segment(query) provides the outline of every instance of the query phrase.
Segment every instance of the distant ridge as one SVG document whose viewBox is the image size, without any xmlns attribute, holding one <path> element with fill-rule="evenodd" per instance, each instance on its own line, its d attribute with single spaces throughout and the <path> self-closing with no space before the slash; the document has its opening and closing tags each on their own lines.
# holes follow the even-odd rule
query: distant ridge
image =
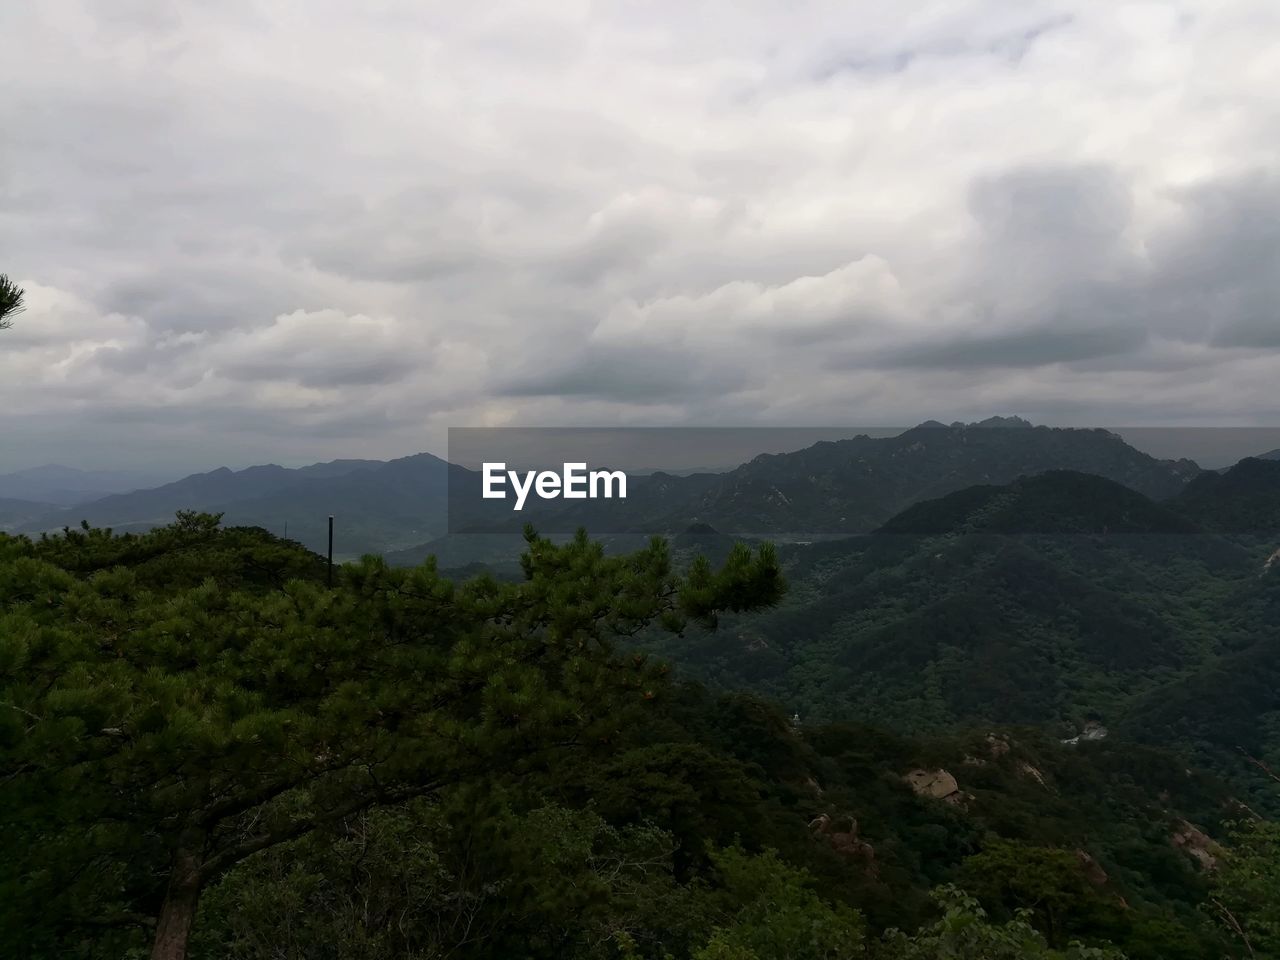
<svg viewBox="0 0 1280 960">
<path fill-rule="evenodd" d="M 681 476 L 665 473 L 633 478 L 625 504 L 588 501 L 530 508 L 500 529 L 513 534 L 527 518 L 543 533 L 568 533 L 580 526 L 595 534 L 658 533 L 687 538 L 689 529 L 713 529 L 720 538 L 767 537 L 783 540 L 868 533 L 914 504 L 973 486 L 1004 484 L 1051 471 L 1066 470 L 1096 476 L 1160 501 L 1177 495 L 1201 470 L 1192 460 L 1159 460 L 1138 450 L 1108 430 L 1055 428 L 1033 425 L 1019 417 L 994 417 L 978 423 L 949 426 L 931 420 L 891 437 L 860 436 L 818 443 L 790 453 L 762 454 L 724 473 Z M 432 544 L 423 543 L 396 557 L 405 561 L 432 553 Z"/>
<path fill-rule="evenodd" d="M 975 423 L 965 424 L 957 422 L 952 424 L 953 427 L 996 428 L 1031 429 L 1034 425 L 1030 422 L 1017 416 L 1004 417 L 998 416 L 993 416 Z"/>
<path fill-rule="evenodd" d="M 1118 436 L 1103 429 L 1075 429 L 1035 426 L 1018 417 L 993 417 L 977 423 L 946 426 L 930 420 L 895 437 L 874 438 L 863 436 L 819 443 L 792 453 L 762 455 L 709 481 L 709 488 L 697 492 L 678 508 L 669 511 L 666 528 L 675 532 L 698 520 L 728 534 L 800 531 L 858 533 L 872 530 L 912 504 L 980 484 L 1002 484 L 1055 469 L 1097 475 L 1159 500 L 1177 495 L 1201 470 L 1192 460 L 1159 460 L 1132 447 Z M 678 500 L 680 481 L 675 477 L 663 503 L 670 505 Z"/>
<path fill-rule="evenodd" d="M 83 470 L 56 464 L 49 464 L 0 475 L 0 498 L 18 499 L 49 505 L 65 506 L 91 501 L 108 495 L 156 486 L 168 479 L 157 473 L 137 471 Z"/>
<path fill-rule="evenodd" d="M 348 460 L 291 469 L 272 464 L 260 465 L 236 471 L 223 467 L 190 476 L 156 487 L 111 495 L 49 515 L 36 524 L 40 529 L 55 529 L 87 520 L 92 525 L 116 527 L 122 529 L 144 528 L 168 522 L 177 510 L 214 510 L 238 501 L 275 492 L 303 479 L 338 476 L 364 468 L 371 462 Z"/>
<path fill-rule="evenodd" d="M 1171 504 L 1184 515 L 1216 531 L 1243 534 L 1271 535 L 1280 530 L 1280 459 L 1246 458 L 1223 472 L 1206 472 L 1193 480 Z"/>
<path fill-rule="evenodd" d="M 1201 470 L 1192 460 L 1156 460 L 1107 430 L 1039 427 L 1018 416 L 996 416 L 972 423 L 947 426 L 933 419 L 894 436 L 863 436 L 820 442 L 794 452 L 760 455 L 726 472 L 683 475 L 664 472 L 632 476 L 626 501 L 550 501 L 518 514 L 500 510 L 497 529 L 516 534 L 527 519 L 545 533 L 570 533 L 581 525 L 594 535 L 663 533 L 674 537 L 710 527 L 718 538 L 767 536 L 782 540 L 867 533 L 913 505 L 974 486 L 1007 484 L 1054 470 L 1094 475 L 1161 501 L 1176 497 Z M 259 526 L 319 550 L 325 546 L 327 515 L 336 516 L 335 552 L 342 558 L 370 552 L 417 558 L 431 552 L 429 543 L 447 533 L 449 477 L 475 476 L 428 453 L 388 461 L 336 460 L 293 469 L 270 463 L 236 471 L 223 467 L 148 489 L 114 494 L 68 508 L 8 521 L 23 532 L 38 533 L 87 522 L 121 531 L 146 529 L 170 521 L 178 509 L 223 512 L 225 524 Z"/>
<path fill-rule="evenodd" d="M 53 508 L 53 504 L 30 501 L 14 498 L 0 497 L 0 532 L 7 532 L 12 530 L 36 517 L 47 514 Z"/>
<path fill-rule="evenodd" d="M 933 535 L 961 530 L 1007 534 L 1103 534 L 1200 533 L 1202 529 L 1185 516 L 1111 480 L 1099 476 L 1063 470 L 1021 478 L 1005 486 L 979 485 L 911 506 L 879 528 L 876 534 L 898 534 Z"/>
</svg>

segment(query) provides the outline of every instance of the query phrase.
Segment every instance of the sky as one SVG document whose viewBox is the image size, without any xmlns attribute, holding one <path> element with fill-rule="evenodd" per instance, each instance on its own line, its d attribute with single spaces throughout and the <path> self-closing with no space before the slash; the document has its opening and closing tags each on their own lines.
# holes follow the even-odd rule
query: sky
<svg viewBox="0 0 1280 960">
<path fill-rule="evenodd" d="M 1050 425 L 1280 425 L 1280 368 L 1280 4 L 1265 0 L 1130 3 L 1089 0 L 858 1 L 519 0 L 515 2 L 46 0 L 0 5 L 0 270 L 25 286 L 29 307 L 0 339 L 0 472 L 44 463 L 176 470 L 439 451 L 449 426 L 906 424 L 1015 414 Z"/>
</svg>

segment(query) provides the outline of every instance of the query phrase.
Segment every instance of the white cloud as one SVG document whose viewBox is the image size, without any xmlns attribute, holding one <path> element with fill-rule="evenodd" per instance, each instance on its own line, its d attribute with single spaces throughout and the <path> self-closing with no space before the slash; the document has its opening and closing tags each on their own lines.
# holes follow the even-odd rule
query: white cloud
<svg viewBox="0 0 1280 960">
<path fill-rule="evenodd" d="M 161 456 L 188 465 L 402 453 L 437 444 L 446 424 L 510 422 L 888 422 L 1017 411 L 1054 421 L 1265 422 L 1278 412 L 1271 383 L 1280 369 L 1280 181 L 1270 175 L 1280 143 L 1280 63 L 1269 40 L 1280 32 L 1280 8 L 1264 0 L 1100 4 L 1083 0 L 863 2 L 511 2 L 471 7 L 402 1 L 93 3 L 50 0 L 1 10 L 4 142 L 0 142 L 0 268 L 28 285 L 32 307 L 0 341 L 0 397 L 10 424 L 0 469 L 44 458 L 107 463 Z"/>
</svg>

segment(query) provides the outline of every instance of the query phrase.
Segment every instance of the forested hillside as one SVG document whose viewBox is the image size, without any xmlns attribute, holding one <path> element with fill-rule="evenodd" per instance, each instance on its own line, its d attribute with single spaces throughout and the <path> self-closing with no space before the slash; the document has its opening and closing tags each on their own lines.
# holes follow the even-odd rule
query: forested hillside
<svg viewBox="0 0 1280 960">
<path fill-rule="evenodd" d="M 827 722 L 747 693 L 714 692 L 689 680 L 682 660 L 700 660 L 757 622 L 762 634 L 813 602 L 817 571 L 895 582 L 866 564 L 911 564 L 913 534 L 871 538 L 861 554 L 799 552 L 789 559 L 795 595 L 769 614 L 785 587 L 772 550 L 725 546 L 718 570 L 705 561 L 677 565 L 665 544 L 610 558 L 583 536 L 559 546 L 529 535 L 519 582 L 443 578 L 432 565 L 396 570 L 372 558 L 340 569 L 331 587 L 321 558 L 256 528 L 221 528 L 214 517 L 185 513 L 176 524 L 139 536 L 75 530 L 38 541 L 0 537 L 0 932 L 7 955 L 23 957 L 294 958 L 552 957 L 741 960 L 784 958 L 1182 958 L 1262 956 L 1268 948 L 1271 834 L 1254 825 L 1235 851 L 1227 823 L 1254 819 L 1232 783 L 1192 769 L 1174 752 L 1118 737 L 1067 744 L 1041 728 L 949 721 L 917 735 L 890 731 L 884 723 Z M 1233 546 L 1214 540 L 1168 567 L 1178 582 L 1209 569 L 1226 584 L 1249 564 Z M 969 495 L 997 527 L 1016 517 L 1021 494 Z M 1127 509 L 1144 536 L 1175 520 L 1135 501 Z M 676 638 L 672 658 L 637 652 L 658 624 Z M 1086 554 L 1062 556 L 1063 567 L 1108 558 L 1112 546 L 1089 534 Z M 1143 617 L 1102 597 L 1090 602 L 1099 614 Z M 1099 636 L 1095 657 L 1114 659 Z"/>
<path fill-rule="evenodd" d="M 759 690 L 805 716 L 828 720 L 858 718 L 924 733 L 970 723 L 1036 724 L 1066 740 L 1093 721 L 1138 741 L 1171 747 L 1229 776 L 1257 773 L 1245 754 L 1280 763 L 1280 746 L 1273 720 L 1280 708 L 1277 627 L 1280 623 L 1280 569 L 1268 559 L 1275 545 L 1257 535 L 1234 536 L 1203 526 L 1208 511 L 1198 490 L 1161 504 L 1103 478 L 1068 472 L 1051 472 L 1003 486 L 975 487 L 909 508 L 870 536 L 783 550 L 783 561 L 793 587 L 784 605 L 759 617 L 732 621 L 707 645 L 682 648 L 676 640 L 655 644 L 718 686 Z M 1258 498 L 1252 483 L 1243 508 L 1223 495 L 1215 510 L 1232 518 Z M 1236 488 L 1231 474 L 1215 482 Z"/>
</svg>

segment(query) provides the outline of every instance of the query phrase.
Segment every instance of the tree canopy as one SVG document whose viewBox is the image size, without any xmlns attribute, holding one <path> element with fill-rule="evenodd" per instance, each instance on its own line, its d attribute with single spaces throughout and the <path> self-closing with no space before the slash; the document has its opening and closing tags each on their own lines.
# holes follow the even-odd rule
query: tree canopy
<svg viewBox="0 0 1280 960">
<path fill-rule="evenodd" d="M 583 535 L 559 546 L 528 532 L 520 584 L 480 578 L 458 586 L 430 565 L 396 570 L 371 557 L 346 567 L 332 590 L 302 561 L 281 584 L 278 544 L 221 528 L 213 517 L 188 515 L 174 526 L 134 539 L 77 531 L 38 542 L 8 540 L 0 573 L 0 848 L 6 865 L 2 906 L 7 930 L 46 910 L 75 923 L 24 933 L 23 955 L 41 955 L 155 916 L 154 958 L 184 957 L 202 889 L 246 858 L 376 806 L 397 803 L 483 777 L 492 767 L 533 768 L 555 753 L 605 748 L 634 713 L 661 696 L 667 667 L 619 646 L 651 623 L 679 632 L 691 621 L 713 625 L 718 611 L 771 603 L 783 586 L 771 549 L 737 549 L 718 572 L 704 562 L 679 576 L 662 540 L 626 557 L 608 557 Z M 242 554 L 230 568 L 218 561 L 228 551 Z M 192 546 L 208 565 L 192 570 Z"/>
</svg>

